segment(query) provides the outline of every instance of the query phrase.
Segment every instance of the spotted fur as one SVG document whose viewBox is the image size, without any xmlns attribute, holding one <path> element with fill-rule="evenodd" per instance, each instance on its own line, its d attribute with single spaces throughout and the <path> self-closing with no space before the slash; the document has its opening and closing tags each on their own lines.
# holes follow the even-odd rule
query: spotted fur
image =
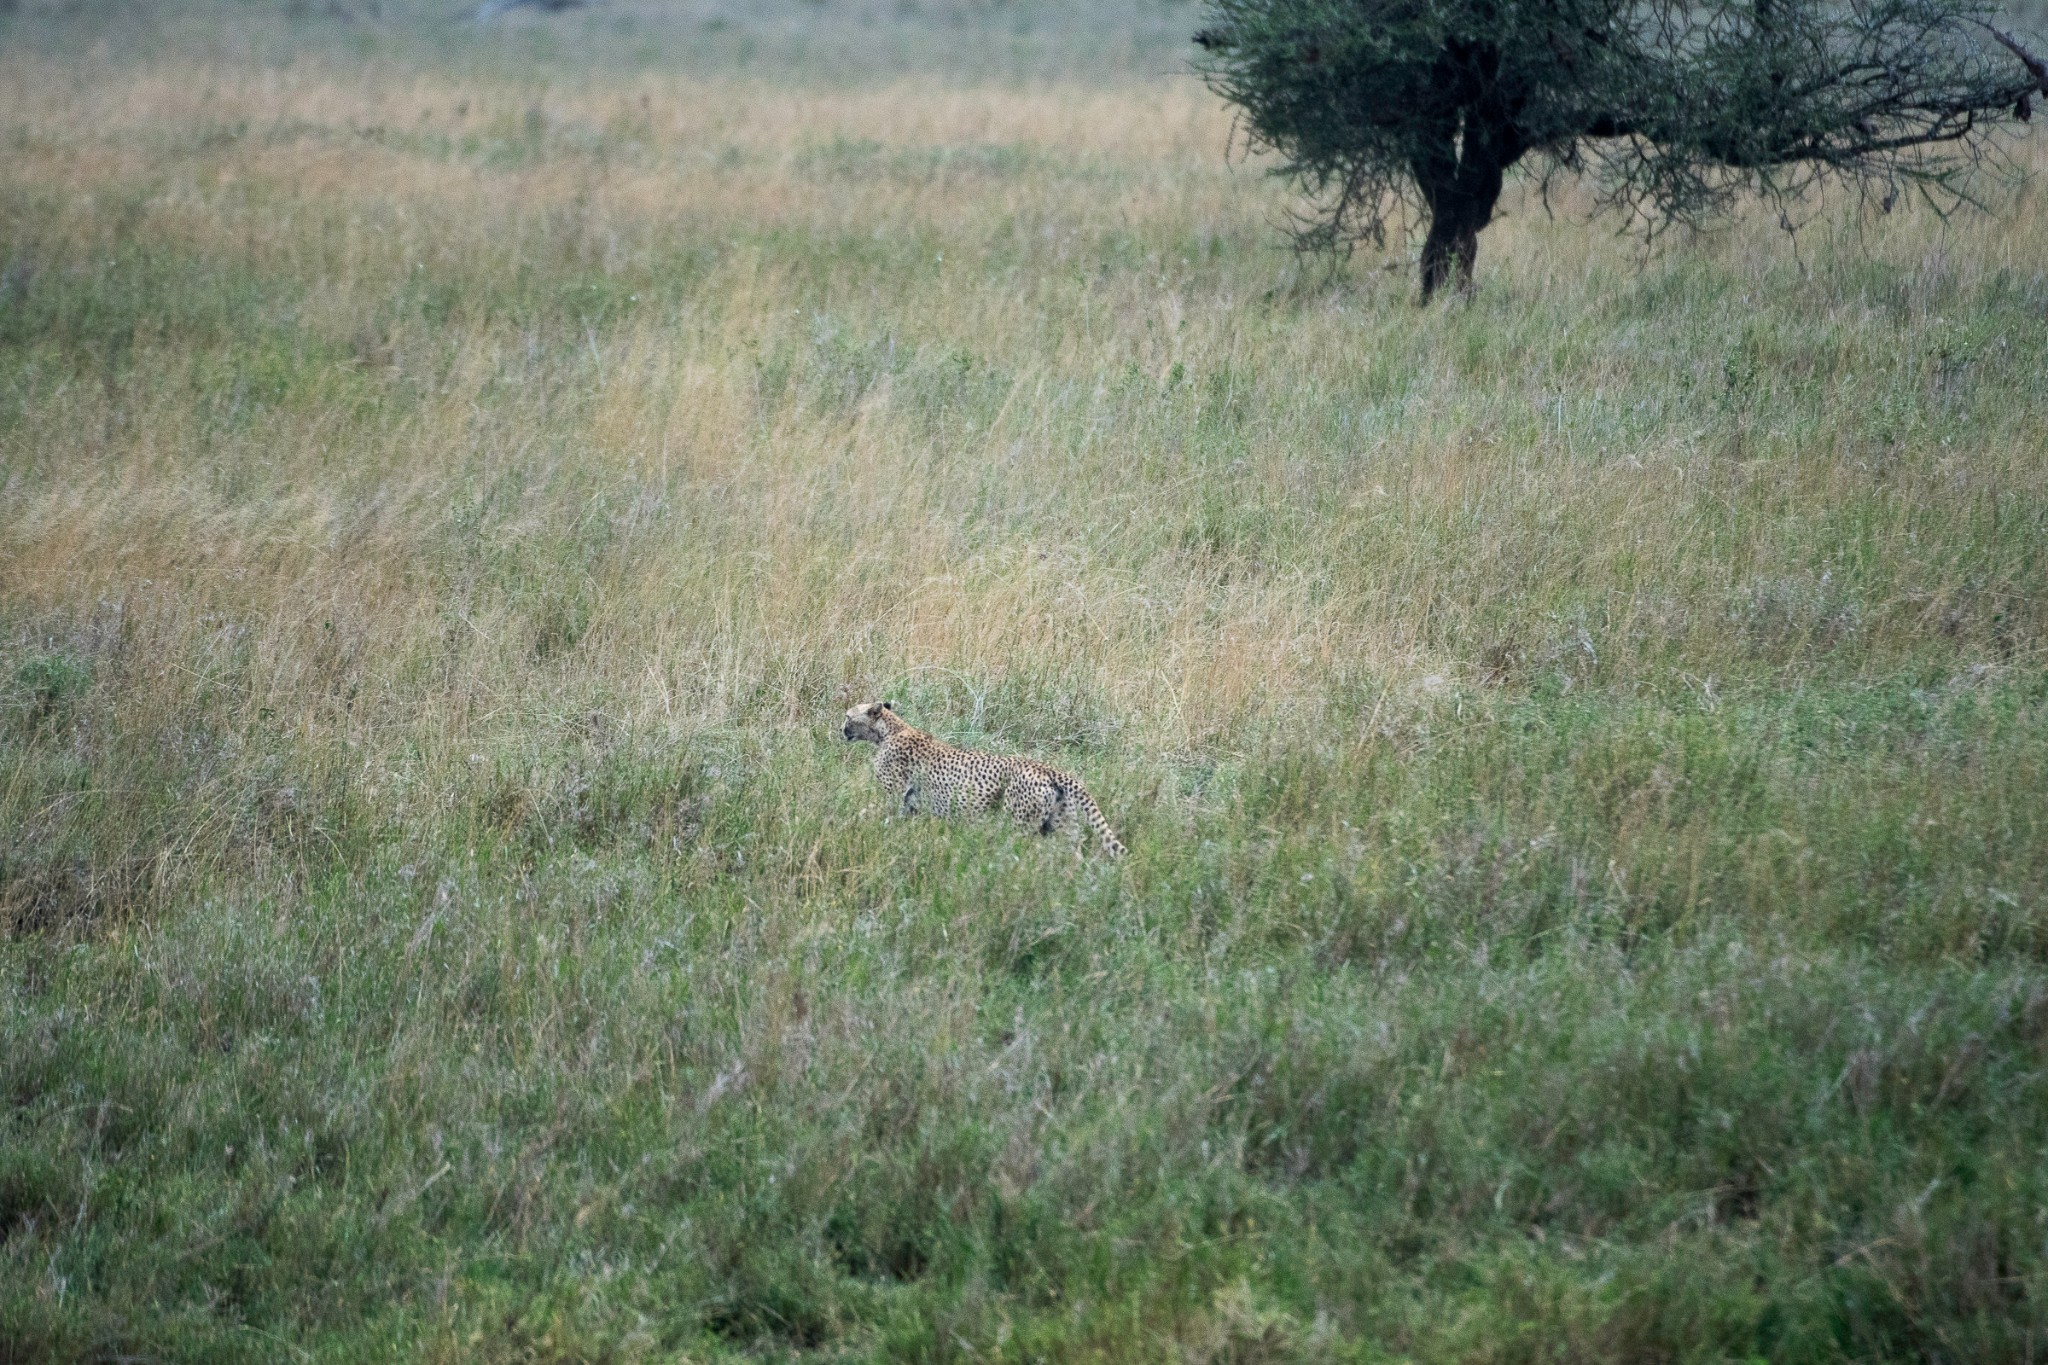
<svg viewBox="0 0 2048 1365">
<path fill-rule="evenodd" d="M 999 806 L 1022 827 L 1047 836 L 1066 825 L 1071 814 L 1078 811 L 1112 858 L 1127 851 L 1082 783 L 1070 773 L 1026 757 L 998 755 L 956 747 L 910 725 L 896 713 L 891 701 L 859 704 L 846 710 L 842 732 L 846 741 L 876 743 L 875 775 L 896 799 L 901 814 L 923 811 L 939 816 L 957 813 L 986 814 Z"/>
</svg>

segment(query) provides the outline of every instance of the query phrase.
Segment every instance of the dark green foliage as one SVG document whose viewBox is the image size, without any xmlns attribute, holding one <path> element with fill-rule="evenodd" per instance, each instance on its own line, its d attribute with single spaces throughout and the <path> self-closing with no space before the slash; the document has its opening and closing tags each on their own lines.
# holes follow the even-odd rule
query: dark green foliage
<svg viewBox="0 0 2048 1365">
<path fill-rule="evenodd" d="M 1752 190 L 1782 204 L 1830 177 L 1877 187 L 1888 209 L 1903 186 L 1957 192 L 1960 174 L 1984 154 L 1989 133 L 2008 118 L 2024 118 L 2038 80 L 1987 24 L 1997 8 L 1977 0 L 1884 0 L 1847 6 L 1831 0 L 1653 0 L 1547 0 L 1539 5 L 1486 0 L 1211 0 L 1211 24 L 1196 36 L 1212 86 L 1242 109 L 1252 141 L 1282 155 L 1278 173 L 1296 180 L 1313 201 L 1298 221 L 1297 241 L 1306 249 L 1344 248 L 1361 239 L 1380 243 L 1396 206 L 1408 203 L 1429 223 L 1420 261 L 1423 298 L 1447 282 L 1470 283 L 1478 233 L 1491 219 L 1508 170 L 1533 155 L 1553 169 L 1592 169 L 1604 204 L 1638 215 L 1649 225 L 1698 221 Z"/>
</svg>

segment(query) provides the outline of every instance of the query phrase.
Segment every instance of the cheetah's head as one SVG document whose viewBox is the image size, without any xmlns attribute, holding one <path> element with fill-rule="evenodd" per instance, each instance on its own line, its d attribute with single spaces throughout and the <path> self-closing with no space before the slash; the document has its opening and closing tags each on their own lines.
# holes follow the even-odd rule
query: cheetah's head
<svg viewBox="0 0 2048 1365">
<path fill-rule="evenodd" d="M 892 701 L 862 703 L 847 709 L 842 730 L 844 738 L 851 742 L 863 741 L 879 743 L 903 722 L 896 716 Z"/>
</svg>

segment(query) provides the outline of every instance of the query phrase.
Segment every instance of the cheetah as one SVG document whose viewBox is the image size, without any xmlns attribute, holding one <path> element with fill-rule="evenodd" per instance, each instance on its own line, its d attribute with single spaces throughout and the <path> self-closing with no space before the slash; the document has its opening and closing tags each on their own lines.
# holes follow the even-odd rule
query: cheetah
<svg viewBox="0 0 2048 1365">
<path fill-rule="evenodd" d="M 842 734 L 848 742 L 870 742 L 880 746 L 874 765 L 877 778 L 897 797 L 901 815 L 923 810 L 936 815 L 991 812 L 999 805 L 1021 826 L 1047 836 L 1066 824 L 1071 812 L 1078 810 L 1113 859 L 1126 852 L 1094 800 L 1074 775 L 1035 760 L 956 747 L 910 725 L 897 714 L 891 701 L 861 703 L 846 710 Z"/>
</svg>

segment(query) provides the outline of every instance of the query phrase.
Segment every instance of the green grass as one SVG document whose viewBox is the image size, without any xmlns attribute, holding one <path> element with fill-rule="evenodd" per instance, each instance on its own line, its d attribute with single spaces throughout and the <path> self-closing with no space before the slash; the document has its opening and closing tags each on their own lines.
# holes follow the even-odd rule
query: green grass
<svg viewBox="0 0 2048 1365">
<path fill-rule="evenodd" d="M 1829 209 L 1794 248 L 1762 221 L 1654 252 L 1525 203 L 1483 238 L 1477 296 L 1418 311 L 1408 272 L 1301 273 L 1279 248 L 1277 189 L 1224 156 L 1228 117 L 1171 67 L 1191 6 L 608 9 L 477 30 L 411 11 L 300 16 L 195 4 L 140 16 L 24 8 L 0 19 L 0 1148 L 0 1360 L 235 1360 L 2029 1361 L 2048 1347 L 2048 475 L 2048 259 L 2032 190 L 1955 222 Z M 1116 865 L 988 823 L 891 820 L 839 710 L 880 695 L 945 737 L 1050 757 L 1085 776 L 1132 853 Z"/>
</svg>

